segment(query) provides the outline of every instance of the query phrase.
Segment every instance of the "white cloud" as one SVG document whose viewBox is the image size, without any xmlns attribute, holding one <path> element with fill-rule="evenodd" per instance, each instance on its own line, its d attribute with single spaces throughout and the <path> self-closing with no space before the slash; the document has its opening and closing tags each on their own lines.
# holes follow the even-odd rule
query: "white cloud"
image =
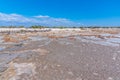
<svg viewBox="0 0 120 80">
<path fill-rule="evenodd" d="M 10 14 L 0 13 L 0 21 L 13 21 L 26 22 L 30 21 L 31 20 L 21 15 L 15 14 Z"/>
<path fill-rule="evenodd" d="M 33 17 L 37 18 L 50 18 L 50 16 L 44 15 L 46 16 L 40 15 L 36 16 Z"/>
<path fill-rule="evenodd" d="M 0 13 L 0 25 L 7 25 L 5 24 L 11 25 L 11 23 L 15 25 L 25 25 L 23 26 L 30 25 L 39 25 L 54 26 L 76 26 L 80 25 L 80 24 L 70 20 L 63 18 L 55 18 L 45 15 L 46 16 L 42 15 L 41 15 L 30 17 L 26 17 L 22 15 L 16 14 L 10 14 Z"/>
</svg>

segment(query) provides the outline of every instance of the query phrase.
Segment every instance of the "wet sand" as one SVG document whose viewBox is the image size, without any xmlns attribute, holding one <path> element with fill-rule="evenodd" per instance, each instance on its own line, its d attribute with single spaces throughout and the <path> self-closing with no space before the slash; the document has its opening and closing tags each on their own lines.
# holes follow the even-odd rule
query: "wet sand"
<svg viewBox="0 0 120 80">
<path fill-rule="evenodd" d="M 48 32 L 40 32 L 14 33 L 8 34 L 4 33 L 0 33 L 0 80 L 120 80 L 120 30 L 118 29 L 54 29 Z"/>
</svg>

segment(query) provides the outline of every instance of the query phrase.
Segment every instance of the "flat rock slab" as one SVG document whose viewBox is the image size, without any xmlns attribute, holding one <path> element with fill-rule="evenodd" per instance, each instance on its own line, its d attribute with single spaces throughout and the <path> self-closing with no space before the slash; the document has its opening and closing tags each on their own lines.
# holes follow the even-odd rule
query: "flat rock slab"
<svg viewBox="0 0 120 80">
<path fill-rule="evenodd" d="M 104 33 L 100 34 L 101 30 L 97 30 L 91 29 L 90 32 L 87 30 L 82 31 L 78 30 L 79 31 L 70 30 L 71 32 L 64 30 L 53 31 L 49 32 L 45 32 L 44 34 L 40 33 L 29 33 L 24 33 L 28 36 L 29 40 L 24 40 L 17 43 L 1 43 L 0 60 L 0 80 L 120 80 L 120 51 L 119 36 L 115 34 L 111 36 L 110 32 L 105 30 L 108 33 L 102 34 Z M 5 49 L 1 49 L 4 45 Z M 13 36 L 17 35 L 15 34 L 16 35 L 11 35 Z"/>
</svg>

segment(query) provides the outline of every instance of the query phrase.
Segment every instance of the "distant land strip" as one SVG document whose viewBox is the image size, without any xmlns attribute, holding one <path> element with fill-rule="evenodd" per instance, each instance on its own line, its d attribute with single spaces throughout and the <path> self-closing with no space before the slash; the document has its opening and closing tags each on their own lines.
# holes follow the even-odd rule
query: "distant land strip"
<svg viewBox="0 0 120 80">
<path fill-rule="evenodd" d="M 43 29 L 36 28 L 38 29 L 30 28 L 0 28 L 0 33 L 7 33 L 11 32 L 15 33 L 19 32 L 17 33 L 22 32 L 46 32 L 52 30 L 48 28 L 41 28 Z"/>
</svg>

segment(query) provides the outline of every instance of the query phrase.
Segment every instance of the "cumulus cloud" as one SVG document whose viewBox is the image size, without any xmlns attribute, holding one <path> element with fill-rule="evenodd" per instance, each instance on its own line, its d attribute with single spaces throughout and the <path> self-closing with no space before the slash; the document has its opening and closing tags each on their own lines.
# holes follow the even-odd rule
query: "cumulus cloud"
<svg viewBox="0 0 120 80">
<path fill-rule="evenodd" d="M 0 21 L 16 21 L 23 22 L 27 22 L 31 21 L 31 20 L 21 15 L 15 14 L 10 14 L 0 13 Z"/>
<path fill-rule="evenodd" d="M 70 19 L 60 18 L 56 18 L 45 15 L 46 16 L 42 15 L 28 17 L 22 16 L 24 15 L 15 14 L 11 13 L 13 14 L 0 13 L 0 25 L 22 25 L 26 26 L 31 25 L 37 25 L 52 26 L 79 26 L 82 24 L 69 20 Z"/>
<path fill-rule="evenodd" d="M 37 15 L 39 16 L 33 16 L 36 18 L 50 18 L 50 16 L 46 15 L 45 16 L 41 15 Z"/>
</svg>

